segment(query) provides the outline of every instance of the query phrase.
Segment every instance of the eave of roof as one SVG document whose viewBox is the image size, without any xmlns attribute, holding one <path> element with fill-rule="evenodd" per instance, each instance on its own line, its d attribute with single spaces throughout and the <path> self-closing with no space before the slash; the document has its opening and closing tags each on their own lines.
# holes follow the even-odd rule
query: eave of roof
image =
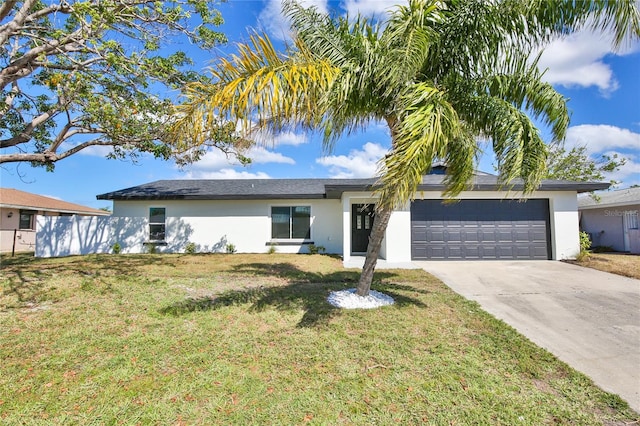
<svg viewBox="0 0 640 426">
<path fill-rule="evenodd" d="M 620 207 L 632 205 L 640 205 L 640 188 L 637 187 L 633 188 L 628 188 L 597 194 L 595 198 L 589 197 L 579 197 L 578 204 L 579 209 L 594 209 L 608 207 Z"/>
<path fill-rule="evenodd" d="M 253 180 L 164 180 L 99 195 L 97 199 L 110 200 L 256 200 L 279 199 L 341 199 L 343 192 L 370 192 L 376 189 L 376 179 L 257 179 Z M 609 188 L 609 183 L 543 180 L 537 191 L 564 191 L 589 192 Z M 497 177 L 492 175 L 477 175 L 469 185 L 468 191 L 522 191 L 524 187 L 522 181 L 515 181 L 508 185 L 501 184 Z M 442 191 L 446 189 L 443 175 L 428 175 L 423 177 L 423 182 L 418 187 L 418 191 Z"/>
</svg>

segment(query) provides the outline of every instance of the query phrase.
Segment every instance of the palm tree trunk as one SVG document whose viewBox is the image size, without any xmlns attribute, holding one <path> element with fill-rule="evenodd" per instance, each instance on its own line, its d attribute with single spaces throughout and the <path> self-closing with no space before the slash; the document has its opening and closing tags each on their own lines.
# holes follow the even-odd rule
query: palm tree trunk
<svg viewBox="0 0 640 426">
<path fill-rule="evenodd" d="M 393 211 L 393 208 L 385 204 L 378 209 L 375 216 L 371 234 L 369 239 L 365 261 L 363 268 L 357 287 L 356 294 L 360 296 L 368 296 L 372 282 L 375 268 L 377 262 L 378 256 L 390 217 Z"/>
</svg>

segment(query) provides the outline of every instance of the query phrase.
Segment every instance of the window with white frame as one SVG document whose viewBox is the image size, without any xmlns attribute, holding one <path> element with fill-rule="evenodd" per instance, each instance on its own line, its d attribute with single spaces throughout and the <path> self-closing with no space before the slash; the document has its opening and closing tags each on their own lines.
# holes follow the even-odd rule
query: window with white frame
<svg viewBox="0 0 640 426">
<path fill-rule="evenodd" d="M 166 233 L 165 232 L 166 212 L 165 208 L 161 207 L 151 207 L 149 210 L 149 241 L 164 241 Z"/>
<path fill-rule="evenodd" d="M 272 239 L 310 239 L 310 206 L 273 206 L 271 209 L 271 216 L 272 230 L 271 235 Z"/>
</svg>

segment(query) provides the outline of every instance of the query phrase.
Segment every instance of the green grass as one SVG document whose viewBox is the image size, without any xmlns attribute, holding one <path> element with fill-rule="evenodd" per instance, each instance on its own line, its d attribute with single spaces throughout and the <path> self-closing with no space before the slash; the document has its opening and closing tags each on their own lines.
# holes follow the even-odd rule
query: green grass
<svg viewBox="0 0 640 426">
<path fill-rule="evenodd" d="M 500 424 L 509 425 L 572 424 L 626 424 L 640 420 L 619 397 L 601 391 L 586 378 L 461 297 L 423 271 L 378 271 L 373 288 L 395 297 L 397 304 L 374 310 L 337 310 L 325 302 L 329 291 L 354 287 L 359 271 L 342 269 L 339 259 L 318 255 L 107 255 L 38 260 L 26 255 L 1 259 L 0 330 L 0 424 L 379 424 Z"/>
</svg>

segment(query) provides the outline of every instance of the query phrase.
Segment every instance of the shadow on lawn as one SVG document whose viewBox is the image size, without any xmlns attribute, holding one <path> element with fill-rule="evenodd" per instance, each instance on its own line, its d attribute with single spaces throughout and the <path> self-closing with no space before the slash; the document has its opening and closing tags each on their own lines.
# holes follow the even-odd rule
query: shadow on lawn
<svg viewBox="0 0 640 426">
<path fill-rule="evenodd" d="M 289 312 L 303 309 L 304 314 L 297 327 L 311 327 L 325 324 L 342 311 L 326 302 L 330 292 L 355 287 L 359 277 L 359 272 L 343 270 L 326 274 L 304 271 L 289 263 L 268 264 L 264 263 L 239 264 L 233 268 L 237 272 L 257 276 L 277 276 L 288 280 L 289 284 L 281 286 L 267 287 L 249 287 L 242 289 L 227 291 L 215 296 L 188 299 L 160 309 L 161 314 L 177 316 L 196 311 L 215 310 L 223 307 L 250 304 L 249 311 L 258 312 L 270 308 Z M 416 299 L 402 295 L 399 291 L 407 291 L 425 293 L 430 292 L 410 286 L 393 284 L 385 281 L 397 275 L 390 272 L 377 272 L 375 276 L 372 288 L 385 293 L 394 298 L 396 307 L 411 305 L 425 306 L 422 302 Z"/>
<path fill-rule="evenodd" d="M 61 257 L 54 260 L 34 258 L 32 254 L 21 254 L 15 257 L 2 257 L 0 268 L 3 280 L 0 280 L 0 297 L 7 296 L 13 296 L 19 304 L 32 303 L 49 299 L 49 294 L 52 290 L 48 284 L 49 279 L 67 276 L 97 279 L 112 276 L 123 276 L 136 277 L 140 275 L 138 268 L 149 264 L 167 265 L 167 258 L 160 255 L 94 255 Z M 0 308 L 4 307 L 0 300 Z"/>
</svg>

